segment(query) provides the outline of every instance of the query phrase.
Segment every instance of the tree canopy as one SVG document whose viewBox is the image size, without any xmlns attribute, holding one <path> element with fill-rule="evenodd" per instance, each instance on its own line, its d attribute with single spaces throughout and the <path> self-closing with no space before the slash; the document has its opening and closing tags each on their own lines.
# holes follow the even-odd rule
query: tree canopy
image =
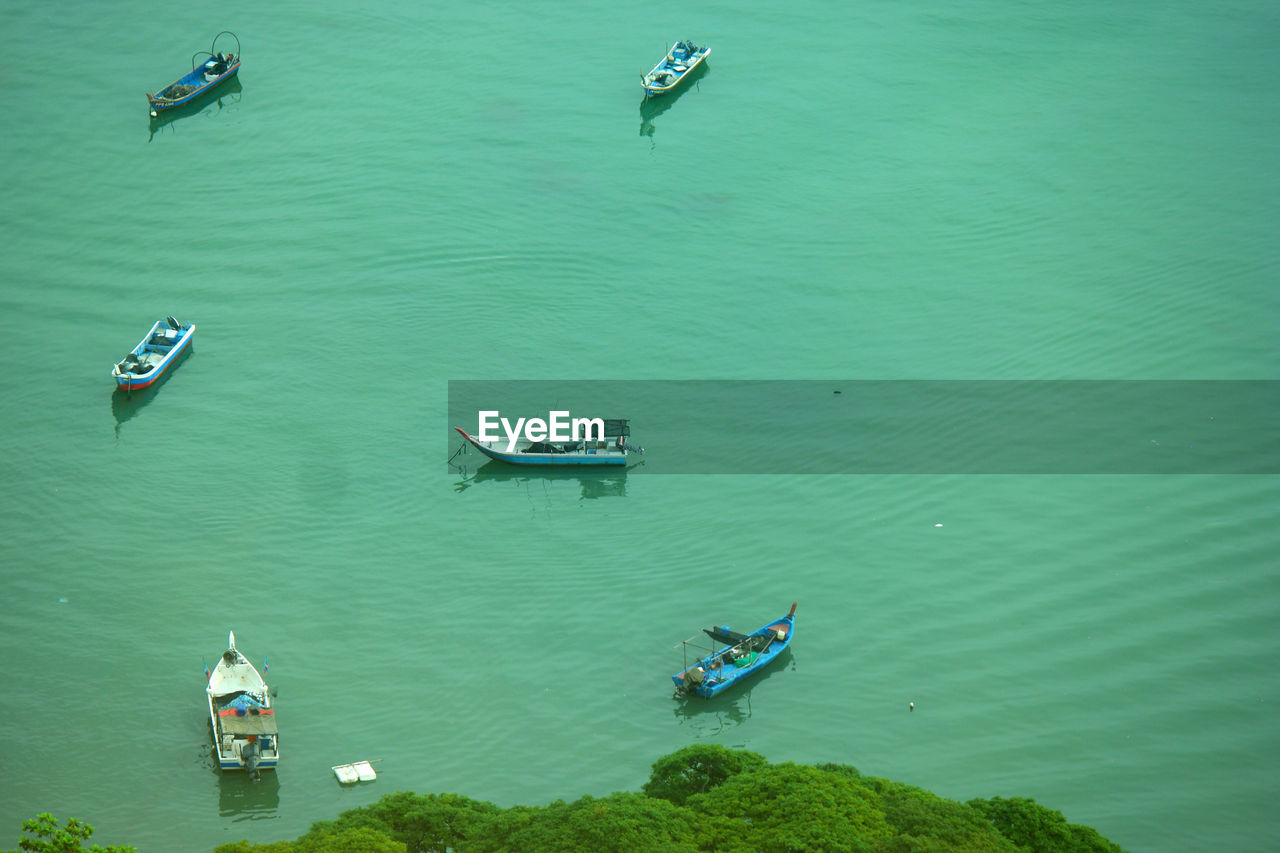
<svg viewBox="0 0 1280 853">
<path fill-rule="evenodd" d="M 136 853 L 135 848 L 128 846 L 110 846 L 105 848 L 96 844 L 88 848 L 82 846 L 94 831 L 93 827 L 76 818 L 69 818 L 65 826 L 60 826 L 51 813 L 41 813 L 37 817 L 23 822 L 18 849 L 4 853 L 91 853 Z"/>
<path fill-rule="evenodd" d="M 641 789 L 645 795 L 667 800 L 677 805 L 683 805 L 691 794 L 705 793 L 735 775 L 763 768 L 768 765 L 764 757 L 756 753 L 743 750 L 730 750 L 717 745 L 693 744 L 659 759 L 653 764 L 650 779 Z"/>
<path fill-rule="evenodd" d="M 995 797 L 990 799 L 975 799 L 968 802 L 969 806 L 982 814 L 1006 837 L 1018 845 L 1018 849 L 1030 853 L 1057 853 L 1062 850 L 1084 853 L 1122 853 L 1121 848 L 1106 839 L 1092 828 L 1068 823 L 1060 812 L 1039 805 L 1032 799 L 1016 797 L 1008 798 Z"/>
<path fill-rule="evenodd" d="M 657 759 L 641 792 L 620 792 L 534 806 L 501 807 L 456 794 L 392 793 L 370 805 L 342 812 L 335 820 L 317 822 L 297 840 L 258 844 L 242 841 L 219 846 L 214 853 L 545 853 L 632 853 L 1008 853 L 1124 853 L 1091 827 L 1072 824 L 1059 812 L 1020 797 L 953 801 L 899 782 L 864 776 L 850 765 L 771 763 L 757 753 L 698 743 Z M 80 853 L 93 828 L 73 818 L 62 828 L 46 813 L 22 825 L 36 839 L 23 838 L 17 853 Z M 93 853 L 137 853 L 130 847 L 95 847 Z"/>
</svg>

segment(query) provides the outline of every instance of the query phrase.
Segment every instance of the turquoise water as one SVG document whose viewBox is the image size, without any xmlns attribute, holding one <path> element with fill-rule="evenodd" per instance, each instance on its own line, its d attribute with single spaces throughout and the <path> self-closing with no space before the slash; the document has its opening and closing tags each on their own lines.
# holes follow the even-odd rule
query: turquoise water
<svg viewBox="0 0 1280 853">
<path fill-rule="evenodd" d="M 468 379 L 1277 379 L 1280 15 L 1273 4 L 824 4 L 607 7 L 571 2 L 457 7 L 221 4 L 217 9 L 13 2 L 0 7 L 1 188 L 0 335 L 11 368 L 0 379 L 0 575 L 3 579 L 0 840 L 40 810 L 88 819 L 99 841 L 163 852 L 296 837 L 312 823 L 395 790 L 455 791 L 508 806 L 639 787 L 655 757 L 697 740 L 753 749 L 776 761 L 841 762 L 954 797 L 1029 795 L 1134 851 L 1269 850 L 1277 833 L 1277 483 L 1274 476 L 564 476 L 449 469 L 448 381 Z M 258 786 L 212 769 L 200 662 L 221 653 L 228 628 L 278 688 L 284 766 Z M 799 600 L 791 662 L 723 701 L 683 707 L 669 699 L 678 641 L 713 623 L 748 630 L 784 612 Z M 242 39 L 240 86 L 173 121 L 150 123 L 143 94 L 171 82 L 220 28 Z M 165 313 L 199 324 L 193 351 L 156 391 L 132 401 L 113 396 L 109 368 Z M 638 76 L 683 36 L 712 44 L 708 72 L 670 104 L 642 106 Z M 380 757 L 378 782 L 342 790 L 329 766 Z M 632 424 L 655 461 L 671 423 Z"/>
</svg>

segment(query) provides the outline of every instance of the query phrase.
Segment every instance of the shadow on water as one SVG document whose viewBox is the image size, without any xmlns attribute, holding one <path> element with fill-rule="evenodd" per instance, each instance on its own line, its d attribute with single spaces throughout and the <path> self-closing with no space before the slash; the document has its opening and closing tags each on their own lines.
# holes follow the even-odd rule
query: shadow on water
<svg viewBox="0 0 1280 853">
<path fill-rule="evenodd" d="M 709 73 L 708 63 L 704 61 L 694 69 L 674 92 L 654 97 L 645 97 L 641 102 L 640 107 L 641 123 L 639 135 L 653 138 L 656 130 L 654 120 L 669 109 L 690 90 L 697 87 L 700 80 Z"/>
<path fill-rule="evenodd" d="M 548 491 L 558 488 L 564 483 L 577 484 L 580 489 L 580 499 L 593 499 L 625 496 L 627 471 L 631 466 L 619 466 L 606 469 L 586 470 L 527 469 L 494 460 L 490 460 L 473 471 L 454 463 L 461 477 L 455 485 L 455 492 L 462 492 L 470 488 L 487 484 L 514 484 L 520 488 L 538 488 Z"/>
<path fill-rule="evenodd" d="M 111 394 L 111 408 L 115 423 L 114 430 L 117 440 L 120 434 L 120 429 L 125 423 L 138 415 L 155 397 L 174 374 L 194 352 L 194 343 L 191 343 L 165 371 L 157 381 L 147 388 L 133 391 L 125 391 L 117 387 Z"/>
<path fill-rule="evenodd" d="M 240 103 L 242 96 L 242 85 L 238 75 L 203 97 L 175 109 L 165 111 L 154 117 L 149 117 L 149 142 L 160 132 L 173 123 L 207 111 L 211 117 L 219 113 L 224 109 Z M 177 127 L 172 127 L 172 132 L 176 133 Z"/>
<path fill-rule="evenodd" d="M 753 692 L 784 671 L 790 671 L 795 669 L 792 651 L 789 647 L 767 668 L 742 685 L 737 685 L 710 699 L 694 696 L 675 698 L 676 706 L 673 713 L 680 725 L 689 725 L 699 737 L 709 738 L 718 736 L 726 730 L 740 725 L 752 716 L 751 700 Z M 769 685 L 768 690 L 778 689 L 780 684 Z"/>
<path fill-rule="evenodd" d="M 219 771 L 219 813 L 221 817 L 234 819 L 238 821 L 271 819 L 278 818 L 280 784 L 276 770 L 268 770 L 261 773 L 259 780 L 255 781 L 246 773 L 237 771 L 227 772 Z"/>
</svg>

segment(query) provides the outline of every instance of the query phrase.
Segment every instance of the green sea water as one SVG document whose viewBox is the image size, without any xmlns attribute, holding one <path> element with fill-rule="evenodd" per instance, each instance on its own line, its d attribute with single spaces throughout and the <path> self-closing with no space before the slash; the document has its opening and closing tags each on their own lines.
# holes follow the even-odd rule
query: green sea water
<svg viewBox="0 0 1280 853">
<path fill-rule="evenodd" d="M 1273 3 L 1076 3 L 515 4 L 86 4 L 0 4 L 0 347 L 0 601 L 0 845 L 16 843 L 20 821 L 42 811 L 89 820 L 98 843 L 132 843 L 145 853 L 284 839 L 393 790 L 453 791 L 506 806 L 639 788 L 656 757 L 696 741 L 753 749 L 773 761 L 842 762 L 951 797 L 1030 796 L 1134 851 L 1272 850 L 1278 833 L 1279 493 L 1274 475 L 1181 476 L 692 474 L 543 475 L 448 465 L 450 380 L 1276 380 L 1280 266 L 1280 9 Z M 258 784 L 212 767 L 201 664 L 222 652 L 228 629 L 277 689 L 284 764 Z M 679 704 L 669 697 L 682 639 L 713 623 L 749 630 L 799 604 L 790 661 L 714 703 Z M 224 28 L 242 40 L 239 84 L 173 120 L 150 122 L 144 93 L 165 86 Z M 113 394 L 109 368 L 164 314 L 199 324 L 193 350 L 156 391 L 126 401 Z M 638 78 L 676 38 L 711 44 L 708 71 L 670 102 L 643 104 Z M 656 467 L 678 426 L 653 409 L 626 416 Z M 376 783 L 340 788 L 331 765 L 380 757 Z"/>
</svg>

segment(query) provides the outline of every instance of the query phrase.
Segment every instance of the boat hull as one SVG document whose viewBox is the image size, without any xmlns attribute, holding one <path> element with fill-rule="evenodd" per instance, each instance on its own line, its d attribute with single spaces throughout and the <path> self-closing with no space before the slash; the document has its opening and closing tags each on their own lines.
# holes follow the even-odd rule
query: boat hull
<svg viewBox="0 0 1280 853">
<path fill-rule="evenodd" d="M 225 757 L 219 751 L 215 749 L 218 754 L 218 766 L 221 771 L 241 771 L 245 770 L 244 764 L 237 756 Z M 260 760 L 255 766 L 255 770 L 274 770 L 278 768 L 278 759 L 271 759 L 269 760 Z"/>
<path fill-rule="evenodd" d="M 774 662 L 789 646 L 795 630 L 794 605 L 788 615 L 773 621 L 747 635 L 738 643 L 700 659 L 693 665 L 672 676 L 677 695 L 694 695 L 710 699 L 724 692 L 734 685 L 747 680 Z M 750 663 L 740 666 L 733 662 L 735 652 L 766 642 L 765 648 L 757 653 Z M 696 681 L 692 674 L 696 670 L 700 680 Z M 778 638 L 779 630 L 783 635 Z"/>
<path fill-rule="evenodd" d="M 646 98 L 668 94 L 680 88 L 690 77 L 693 71 L 702 65 L 711 52 L 709 47 L 700 48 L 697 52 L 685 59 L 676 59 L 675 54 L 678 44 L 644 77 L 642 83 Z M 664 73 L 668 75 L 666 82 L 660 82 L 655 78 Z"/>
<path fill-rule="evenodd" d="M 180 97 L 172 99 L 160 97 L 151 94 L 147 95 L 150 105 L 152 115 L 178 108 L 192 103 L 213 91 L 229 80 L 237 76 L 241 62 L 237 59 L 226 71 L 212 80 L 205 80 L 202 66 L 165 87 L 160 92 L 168 91 L 175 86 L 197 86 L 194 90 Z"/>
<path fill-rule="evenodd" d="M 237 758 L 233 757 L 229 758 L 223 758 L 220 753 L 219 758 L 219 768 L 222 770 L 243 770 L 245 765 Z M 270 760 L 260 760 L 256 767 L 259 769 L 276 769 L 278 766 L 278 759 L 272 759 Z"/>
<path fill-rule="evenodd" d="M 196 328 L 195 324 L 191 324 L 181 329 L 181 334 L 166 355 L 147 372 L 136 374 L 119 371 L 119 364 L 112 371 L 113 378 L 118 388 L 127 391 L 141 390 L 153 385 L 191 344 Z M 158 321 L 143 340 L 130 352 L 135 355 L 144 354 L 147 343 L 157 331 L 164 326 L 164 321 Z"/>
<path fill-rule="evenodd" d="M 524 466 L 551 466 L 556 467 L 579 466 L 624 466 L 627 462 L 627 451 L 612 449 L 586 449 L 578 452 L 560 453 L 535 453 L 509 452 L 501 450 L 489 443 L 482 442 L 459 427 L 454 428 L 472 446 L 490 458 L 510 464 Z"/>
</svg>

